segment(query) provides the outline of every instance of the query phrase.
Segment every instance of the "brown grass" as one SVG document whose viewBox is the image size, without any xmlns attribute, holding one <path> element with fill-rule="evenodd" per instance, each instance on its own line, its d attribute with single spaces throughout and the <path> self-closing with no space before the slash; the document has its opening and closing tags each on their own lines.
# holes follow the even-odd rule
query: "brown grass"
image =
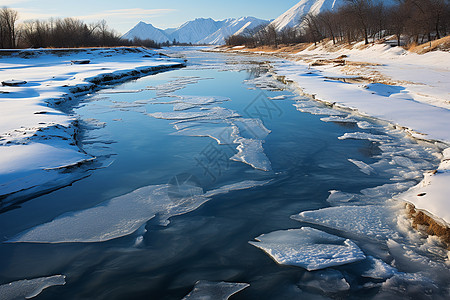
<svg viewBox="0 0 450 300">
<path fill-rule="evenodd" d="M 413 204 L 407 204 L 406 207 L 408 215 L 412 220 L 412 226 L 417 230 L 425 233 L 431 235 L 438 236 L 445 245 L 449 251 L 450 249 L 450 228 L 445 225 L 438 222 L 428 215 L 421 211 L 416 209 Z"/>
<path fill-rule="evenodd" d="M 433 41 L 425 43 L 421 45 L 417 45 L 413 44 L 409 46 L 408 50 L 415 53 L 420 54 L 424 54 L 433 51 L 437 51 L 437 50 L 450 52 L 450 36 L 446 36 L 446 37 Z"/>
</svg>

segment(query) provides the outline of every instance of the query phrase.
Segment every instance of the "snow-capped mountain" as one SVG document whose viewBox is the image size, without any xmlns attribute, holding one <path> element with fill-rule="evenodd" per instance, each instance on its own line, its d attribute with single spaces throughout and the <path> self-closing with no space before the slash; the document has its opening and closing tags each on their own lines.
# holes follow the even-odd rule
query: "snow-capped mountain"
<svg viewBox="0 0 450 300">
<path fill-rule="evenodd" d="M 259 26 L 269 24 L 270 21 L 263 20 L 252 17 L 243 17 L 238 19 L 227 19 L 219 21 L 216 21 L 210 18 L 199 18 L 185 23 L 176 29 L 172 28 L 164 30 L 156 28 L 150 24 L 142 22 L 139 23 L 122 37 L 125 39 L 132 39 L 136 37 L 142 39 L 151 39 L 160 43 L 163 42 L 176 40 L 176 41 L 184 43 L 201 44 L 225 44 L 225 38 L 231 35 L 244 32 L 247 29 L 252 29 Z"/>
<path fill-rule="evenodd" d="M 301 23 L 303 17 L 310 13 L 315 15 L 327 10 L 332 10 L 336 9 L 346 1 L 344 0 L 301 0 L 294 6 L 286 12 L 274 20 L 271 24 L 274 25 L 277 30 L 280 31 L 286 28 L 294 27 Z"/>
<path fill-rule="evenodd" d="M 326 11 L 330 11 L 337 10 L 341 6 L 349 2 L 345 0 L 301 0 L 294 6 L 286 12 L 274 20 L 271 24 L 275 25 L 275 28 L 279 31 L 290 27 L 294 27 L 301 24 L 303 17 L 310 13 L 316 15 L 322 12 Z M 378 0 L 379 2 L 383 2 L 384 5 L 390 5 L 396 2 L 393 0 Z"/>
<path fill-rule="evenodd" d="M 222 21 L 222 25 L 217 31 L 201 40 L 199 43 L 204 44 L 225 44 L 225 38 L 229 36 L 242 33 L 246 30 L 250 30 L 260 26 L 263 26 L 269 24 L 269 21 L 259 19 L 252 17 L 244 17 L 237 19 L 229 19 Z"/>
<path fill-rule="evenodd" d="M 159 43 L 169 41 L 169 39 L 167 35 L 164 31 L 153 26 L 153 25 L 142 22 L 139 22 L 136 26 L 124 35 L 121 37 L 124 39 L 132 39 L 136 38 L 143 39 L 151 39 Z"/>
</svg>

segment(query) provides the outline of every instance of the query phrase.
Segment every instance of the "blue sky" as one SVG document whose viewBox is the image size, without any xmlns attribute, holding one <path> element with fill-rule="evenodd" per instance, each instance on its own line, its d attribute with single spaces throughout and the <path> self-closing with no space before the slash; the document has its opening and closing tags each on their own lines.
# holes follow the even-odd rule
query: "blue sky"
<svg viewBox="0 0 450 300">
<path fill-rule="evenodd" d="M 16 9 L 19 13 L 20 21 L 31 19 L 47 19 L 53 17 L 77 17 L 89 23 L 98 20 L 105 19 L 109 26 L 124 34 L 140 21 L 151 23 L 157 27 L 162 28 L 177 27 L 186 21 L 201 17 L 210 17 L 217 20 L 233 17 L 252 16 L 264 19 L 274 19 L 296 4 L 300 0 L 224 0 L 220 1 L 204 0 L 110 0 L 78 0 L 74 1 L 54 0 L 0 0 L 0 6 L 6 6 Z"/>
</svg>

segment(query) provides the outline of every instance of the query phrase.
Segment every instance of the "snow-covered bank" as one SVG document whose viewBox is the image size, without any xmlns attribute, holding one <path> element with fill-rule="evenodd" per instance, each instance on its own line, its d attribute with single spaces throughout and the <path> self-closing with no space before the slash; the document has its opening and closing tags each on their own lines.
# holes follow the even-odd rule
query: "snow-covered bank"
<svg viewBox="0 0 450 300">
<path fill-rule="evenodd" d="M 62 184 L 62 182 L 54 182 L 61 179 L 65 168 L 96 159 L 84 152 L 76 145 L 77 121 L 75 117 L 67 115 L 58 109 L 58 104 L 72 99 L 73 97 L 100 89 L 102 85 L 114 83 L 143 76 L 160 70 L 184 66 L 183 61 L 162 55 L 154 51 L 142 48 L 114 48 L 106 49 L 91 49 L 8 50 L 0 51 L 0 83 L 14 80 L 25 82 L 15 86 L 0 85 L 0 199 L 4 200 L 9 195 L 32 188 L 47 190 Z"/>
<path fill-rule="evenodd" d="M 420 55 L 403 49 L 382 44 L 377 44 L 367 47 L 361 45 L 334 47 L 329 43 L 316 47 L 312 46 L 304 50 L 287 53 L 277 51 L 269 52 L 259 51 L 258 54 L 272 54 L 286 58 L 283 62 L 274 64 L 274 73 L 296 84 L 302 93 L 331 106 L 355 110 L 361 114 L 387 121 L 405 131 L 416 138 L 434 142 L 444 151 L 443 160 L 439 169 L 426 174 L 424 180 L 417 186 L 395 198 L 414 204 L 417 209 L 427 211 L 448 227 L 450 223 L 450 202 L 447 196 L 450 192 L 448 172 L 448 155 L 450 140 L 450 52 L 435 51 Z M 231 52 L 244 53 L 249 50 L 243 48 L 232 48 Z"/>
</svg>

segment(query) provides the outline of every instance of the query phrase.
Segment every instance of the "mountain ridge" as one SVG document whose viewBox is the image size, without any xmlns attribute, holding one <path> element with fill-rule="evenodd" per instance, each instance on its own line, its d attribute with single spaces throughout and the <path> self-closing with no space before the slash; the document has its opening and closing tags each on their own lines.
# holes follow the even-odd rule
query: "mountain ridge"
<svg viewBox="0 0 450 300">
<path fill-rule="evenodd" d="M 216 21 L 211 18 L 199 18 L 186 22 L 177 28 L 169 28 L 164 30 L 154 27 L 152 24 L 141 21 L 134 27 L 122 36 L 123 39 L 132 39 L 136 38 L 143 39 L 151 39 L 159 43 L 170 42 L 174 40 L 181 43 L 204 44 L 225 44 L 225 38 L 238 32 L 241 33 L 247 29 L 252 29 L 259 26 L 268 25 L 270 21 L 248 16 L 239 18 L 232 18 Z"/>
</svg>

